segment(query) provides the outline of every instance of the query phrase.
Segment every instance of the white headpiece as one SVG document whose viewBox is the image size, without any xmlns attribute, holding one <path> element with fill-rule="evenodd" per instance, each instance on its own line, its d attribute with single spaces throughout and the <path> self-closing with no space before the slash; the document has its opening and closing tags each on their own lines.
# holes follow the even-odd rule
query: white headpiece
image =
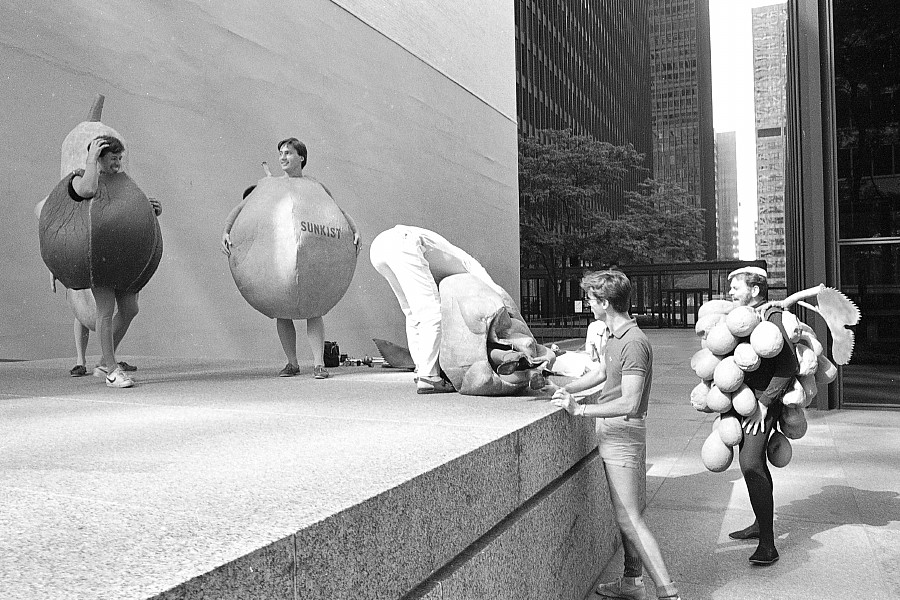
<svg viewBox="0 0 900 600">
<path fill-rule="evenodd" d="M 737 275 L 742 274 L 750 274 L 759 276 L 767 279 L 767 272 L 763 269 L 759 267 L 749 266 L 737 269 L 731 272 L 728 276 L 728 280 L 730 280 Z"/>
</svg>

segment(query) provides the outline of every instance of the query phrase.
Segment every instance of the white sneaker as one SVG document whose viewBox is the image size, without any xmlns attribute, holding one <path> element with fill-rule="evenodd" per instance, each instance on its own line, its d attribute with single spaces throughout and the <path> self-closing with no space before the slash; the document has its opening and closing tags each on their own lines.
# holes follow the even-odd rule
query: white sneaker
<svg viewBox="0 0 900 600">
<path fill-rule="evenodd" d="M 129 388 L 135 385 L 133 380 L 126 375 L 121 368 L 116 368 L 114 371 L 106 376 L 106 383 L 107 387 L 124 388 Z"/>
<path fill-rule="evenodd" d="M 647 594 L 644 585 L 642 576 L 633 578 L 629 577 L 622 577 L 615 581 L 606 583 L 599 584 L 595 590 L 595 594 L 602 598 L 632 600 L 647 600 Z"/>
</svg>

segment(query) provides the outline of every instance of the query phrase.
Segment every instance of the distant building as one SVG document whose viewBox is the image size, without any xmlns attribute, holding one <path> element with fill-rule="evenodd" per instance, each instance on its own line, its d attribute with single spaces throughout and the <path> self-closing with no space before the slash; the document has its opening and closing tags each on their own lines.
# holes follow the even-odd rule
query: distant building
<svg viewBox="0 0 900 600">
<path fill-rule="evenodd" d="M 652 173 L 653 166 L 650 103 L 650 53 L 648 0 L 606 2 L 515 0 L 516 85 L 518 128 L 520 135 L 533 136 L 543 129 L 571 129 L 575 135 L 584 135 L 616 145 L 630 145 L 645 156 L 644 166 Z M 581 275 L 563 282 L 552 281 L 543 266 L 527 251 L 523 253 L 521 287 L 521 309 L 527 318 L 534 320 L 568 313 L 583 296 L 578 284 Z M 618 218 L 625 210 L 625 190 L 635 190 L 647 174 L 634 171 L 620 184 L 612 186 L 604 197 L 597 198 L 595 208 Z M 578 228 L 581 223 L 570 223 L 567 214 L 549 215 L 554 226 L 561 228 Z M 562 304 L 549 300 L 555 288 L 562 288 Z M 564 257 L 567 266 L 581 264 L 579 257 Z"/>
<path fill-rule="evenodd" d="M 654 138 L 652 163 L 655 178 L 673 182 L 695 196 L 700 206 L 705 210 L 706 222 L 704 237 L 708 260 L 715 260 L 717 255 L 714 137 L 712 103 L 710 29 L 708 0 L 650 0 L 650 46 L 652 126 Z"/>
<path fill-rule="evenodd" d="M 737 179 L 736 138 L 736 132 L 731 132 L 716 133 L 716 215 L 718 260 L 732 260 L 739 257 L 739 240 L 738 211 L 739 205 Z"/>
<path fill-rule="evenodd" d="M 575 134 L 585 135 L 617 145 L 632 144 L 636 150 L 647 155 L 644 166 L 652 171 L 649 70 L 649 22 L 647 0 L 630 0 L 626 2 L 585 2 L 578 0 L 565 0 L 549 3 L 536 0 L 516 0 L 515 8 L 518 124 L 520 134 L 531 135 L 542 129 L 572 129 Z M 623 194 L 611 193 L 603 208 L 615 217 L 624 211 Z M 639 181 L 635 178 L 625 183 L 625 189 L 633 189 Z"/>
<path fill-rule="evenodd" d="M 786 24 L 787 20 L 786 4 L 782 3 L 752 9 L 752 14 L 756 150 L 758 227 L 756 241 L 757 258 L 767 260 L 769 283 L 774 287 L 784 287 L 786 282 L 785 239 L 785 206 L 784 201 L 786 121 L 787 57 Z"/>
</svg>

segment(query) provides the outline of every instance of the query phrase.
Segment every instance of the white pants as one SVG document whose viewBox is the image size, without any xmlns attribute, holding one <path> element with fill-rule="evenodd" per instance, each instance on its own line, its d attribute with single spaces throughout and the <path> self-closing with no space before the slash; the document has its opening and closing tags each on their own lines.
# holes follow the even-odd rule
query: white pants
<svg viewBox="0 0 900 600">
<path fill-rule="evenodd" d="M 370 248 L 370 259 L 376 270 L 386 279 L 398 300 L 406 319 L 406 330 L 410 353 L 416 365 L 416 374 L 420 377 L 438 377 L 440 372 L 438 363 L 441 339 L 441 304 L 437 280 L 452 274 L 483 271 L 482 267 L 466 253 L 432 232 L 413 227 L 399 225 L 379 234 L 372 242 Z M 430 264 L 426 252 L 435 265 Z M 490 279 L 484 271 L 484 277 Z"/>
</svg>

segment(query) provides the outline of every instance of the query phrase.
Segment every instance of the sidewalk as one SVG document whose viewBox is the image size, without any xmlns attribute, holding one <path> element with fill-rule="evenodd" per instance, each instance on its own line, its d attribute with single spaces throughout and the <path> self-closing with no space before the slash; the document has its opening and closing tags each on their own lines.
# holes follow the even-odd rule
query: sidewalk
<svg viewBox="0 0 900 600">
<path fill-rule="evenodd" d="M 654 385 L 648 423 L 648 521 L 660 544 L 668 566 L 684 600 L 900 598 L 900 440 L 900 411 L 808 411 L 809 429 L 805 438 L 793 441 L 793 461 L 783 469 L 771 468 L 775 484 L 776 540 L 781 560 L 770 568 L 751 567 L 747 560 L 756 543 L 732 541 L 726 533 L 749 525 L 754 517 L 736 459 L 726 473 L 709 473 L 700 462 L 700 447 L 710 431 L 714 416 L 692 411 L 688 398 L 696 379 L 687 364 L 698 345 L 692 331 L 649 330 L 655 361 Z M 602 580 L 614 579 L 622 573 L 621 549 L 600 576 Z M 649 596 L 654 598 L 652 581 L 645 575 Z"/>
</svg>

